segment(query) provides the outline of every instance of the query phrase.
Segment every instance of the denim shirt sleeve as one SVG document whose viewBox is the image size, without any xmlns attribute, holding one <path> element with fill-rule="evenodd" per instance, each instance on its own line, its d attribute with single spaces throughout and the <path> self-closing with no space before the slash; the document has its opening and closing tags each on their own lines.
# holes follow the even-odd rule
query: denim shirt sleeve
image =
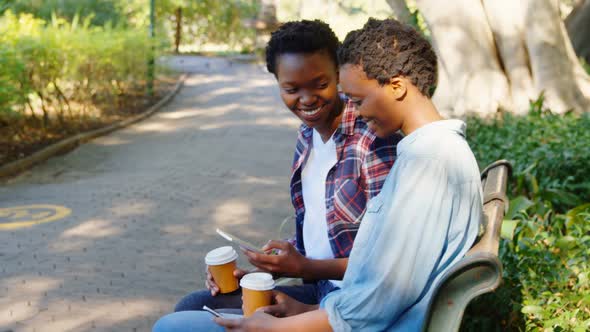
<svg viewBox="0 0 590 332">
<path fill-rule="evenodd" d="M 328 314 L 330 323 L 334 331 L 406 331 L 419 330 L 423 321 L 426 307 L 433 285 L 445 269 L 462 257 L 474 241 L 481 217 L 481 187 L 477 181 L 454 183 L 450 181 L 447 166 L 429 158 L 399 158 L 388 176 L 379 195 L 370 201 L 353 247 L 341 289 L 331 293 L 324 298 L 320 305 Z"/>
</svg>

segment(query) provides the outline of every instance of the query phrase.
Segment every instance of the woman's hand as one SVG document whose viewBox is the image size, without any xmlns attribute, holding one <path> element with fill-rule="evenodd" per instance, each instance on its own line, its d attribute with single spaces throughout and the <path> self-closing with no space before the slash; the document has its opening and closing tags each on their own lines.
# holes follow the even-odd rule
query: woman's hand
<svg viewBox="0 0 590 332">
<path fill-rule="evenodd" d="M 279 319 L 260 311 L 256 311 L 251 317 L 247 318 L 234 319 L 226 318 L 221 318 L 215 317 L 214 321 L 221 326 L 225 327 L 226 331 L 242 332 L 246 332 L 250 331 L 255 332 L 272 331 L 274 327 L 273 326 L 277 321 Z"/>
<path fill-rule="evenodd" d="M 305 267 L 307 262 L 307 258 L 299 253 L 288 241 L 279 241 L 271 240 L 261 249 L 268 254 L 261 254 L 247 250 L 242 249 L 243 252 L 247 257 L 250 263 L 260 269 L 272 273 L 276 276 L 299 277 L 305 278 Z M 271 254 L 275 252 L 278 254 Z"/>
<path fill-rule="evenodd" d="M 219 288 L 215 281 L 214 280 L 210 272 L 209 267 L 207 267 L 206 274 L 206 288 L 210 291 L 212 296 L 216 296 L 219 292 Z M 237 269 L 233 271 L 233 275 L 239 280 L 240 279 L 246 274 L 249 272 L 244 270 L 238 269 Z"/>
<path fill-rule="evenodd" d="M 273 305 L 262 307 L 257 310 L 267 313 L 276 317 L 287 317 L 292 316 L 317 309 L 319 307 L 316 305 L 310 305 L 302 303 L 296 300 L 281 292 L 277 291 L 273 291 Z"/>
</svg>

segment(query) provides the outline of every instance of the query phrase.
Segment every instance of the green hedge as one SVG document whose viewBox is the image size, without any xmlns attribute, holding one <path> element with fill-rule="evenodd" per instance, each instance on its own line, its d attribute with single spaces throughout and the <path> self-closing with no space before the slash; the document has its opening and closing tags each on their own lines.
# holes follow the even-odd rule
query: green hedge
<svg viewBox="0 0 590 332">
<path fill-rule="evenodd" d="M 42 110 L 44 125 L 55 119 L 62 121 L 67 116 L 77 116 L 90 111 L 102 102 L 110 102 L 116 105 L 123 96 L 145 91 L 147 68 L 147 57 L 152 47 L 151 41 L 146 32 L 141 30 L 101 27 L 90 27 L 88 20 L 80 22 L 76 17 L 72 23 L 57 19 L 49 23 L 28 14 L 15 15 L 8 11 L 0 19 L 0 47 L 2 66 L 0 73 L 0 117 L 4 118 L 9 114 L 19 114 L 23 116 L 35 117 L 33 110 Z"/>
<path fill-rule="evenodd" d="M 24 77 L 25 67 L 24 63 L 19 59 L 13 49 L 0 43 L 0 114 L 4 114 L 4 120 L 0 117 L 0 121 L 7 121 L 6 117 L 10 117 L 14 113 L 13 109 L 16 105 L 23 104 L 28 90 L 23 88 L 20 83 Z"/>
<path fill-rule="evenodd" d="M 504 283 L 496 293 L 479 298 L 468 310 L 462 330 L 474 331 L 590 331 L 590 177 L 590 118 L 588 114 L 578 116 L 573 114 L 557 115 L 543 109 L 543 96 L 532 105 L 529 115 L 522 117 L 505 114 L 495 120 L 468 119 L 468 138 L 481 167 L 497 159 L 508 159 L 514 164 L 514 175 L 510 183 L 511 207 L 504 223 L 500 254 L 504 267 Z"/>
<path fill-rule="evenodd" d="M 478 160 L 484 165 L 500 158 L 509 159 L 515 165 L 515 183 L 511 188 L 513 195 L 523 194 L 543 201 L 560 212 L 590 200 L 590 155 L 589 151 L 590 137 L 590 116 L 586 115 L 580 117 L 573 114 L 557 115 L 542 109 L 542 98 L 533 104 L 532 109 L 527 117 L 518 117 L 506 113 L 502 119 L 490 122 L 473 118 L 469 124 L 469 138 Z"/>
</svg>

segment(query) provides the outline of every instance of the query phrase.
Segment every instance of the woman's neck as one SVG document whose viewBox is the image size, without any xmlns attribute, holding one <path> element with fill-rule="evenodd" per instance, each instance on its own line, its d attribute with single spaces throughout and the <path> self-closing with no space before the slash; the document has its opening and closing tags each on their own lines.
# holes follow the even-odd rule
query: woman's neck
<svg viewBox="0 0 590 332">
<path fill-rule="evenodd" d="M 421 98 L 410 104 L 405 112 L 404 120 L 401 126 L 401 130 L 404 135 L 408 135 L 419 128 L 433 122 L 445 119 L 440 114 L 430 99 L 421 95 Z"/>
<path fill-rule="evenodd" d="M 334 109 L 339 111 L 332 117 L 327 121 L 325 126 L 316 128 L 316 130 L 320 135 L 324 143 L 328 141 L 339 126 L 342 120 L 343 112 L 345 104 L 339 99 L 338 103 Z"/>
</svg>

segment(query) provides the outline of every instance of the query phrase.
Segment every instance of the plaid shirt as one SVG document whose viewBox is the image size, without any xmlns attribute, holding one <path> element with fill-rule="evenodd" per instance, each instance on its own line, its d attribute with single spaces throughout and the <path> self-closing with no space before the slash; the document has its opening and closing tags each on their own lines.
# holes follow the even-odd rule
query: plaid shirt
<svg viewBox="0 0 590 332">
<path fill-rule="evenodd" d="M 343 112 L 341 124 L 332 136 L 336 146 L 337 161 L 334 167 L 329 170 L 326 180 L 326 218 L 328 226 L 328 236 L 333 253 L 336 258 L 348 257 L 368 200 L 379 193 L 384 181 L 392 166 L 396 155 L 396 145 L 402 136 L 394 135 L 384 139 L 378 138 L 369 129 L 366 123 L 358 116 L 352 102 L 346 100 L 346 106 Z M 305 208 L 302 193 L 301 173 L 307 161 L 312 145 L 313 129 L 303 124 L 300 126 L 292 169 L 291 186 L 291 195 L 292 203 L 295 209 L 296 225 L 295 237 L 290 241 L 298 251 L 305 255 L 303 239 L 303 228 Z"/>
</svg>

